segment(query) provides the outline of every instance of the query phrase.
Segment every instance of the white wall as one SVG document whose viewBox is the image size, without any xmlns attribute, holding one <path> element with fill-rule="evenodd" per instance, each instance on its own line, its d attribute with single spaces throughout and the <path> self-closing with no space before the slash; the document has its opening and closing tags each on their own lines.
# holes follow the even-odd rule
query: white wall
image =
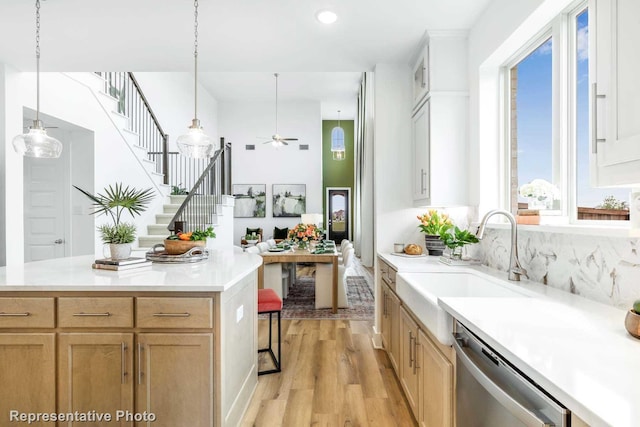
<svg viewBox="0 0 640 427">
<path fill-rule="evenodd" d="M 89 191 L 102 192 L 104 187 L 119 181 L 137 188 L 152 188 L 157 191 L 158 187 L 143 167 L 123 137 L 121 131 L 124 121 L 113 121 L 113 117 L 105 111 L 90 87 L 97 80 L 89 73 L 41 73 L 41 112 L 95 133 L 95 156 L 79 160 L 93 162 L 94 170 L 94 183 L 80 183 L 81 187 Z M 18 125 L 10 133 L 14 135 L 22 132 L 22 106 L 35 110 L 35 73 L 17 73 L 14 79 L 15 96 L 6 96 L 6 107 L 19 112 L 19 117 L 11 119 Z M 9 139 L 5 145 L 6 163 L 6 177 L 12 181 L 11 197 L 22 201 L 22 158 L 14 152 Z M 154 214 L 160 211 L 164 199 L 159 192 L 146 213 L 135 219 L 139 234 L 146 234 L 145 224 L 154 222 Z M 6 211 L 6 221 L 12 223 L 12 229 L 19 235 L 23 235 L 24 231 L 22 204 L 13 203 L 11 209 Z M 12 247 L 11 259 L 7 258 L 7 265 L 23 262 L 24 248 Z M 96 236 L 94 250 L 95 255 L 102 256 L 102 243 Z M 107 217 L 95 217 L 95 226 L 107 221 Z M 87 140 L 81 138 L 77 143 L 81 144 Z M 21 246 L 21 241 L 15 244 Z M 85 155 L 89 155 L 85 149 Z"/>
<path fill-rule="evenodd" d="M 232 101 L 220 101 L 219 106 L 219 134 L 232 144 L 232 182 L 238 184 L 266 184 L 266 218 L 236 218 L 234 222 L 234 243 L 238 244 L 247 227 L 253 228 L 262 227 L 265 240 L 272 235 L 274 227 L 291 227 L 300 222 L 300 218 L 273 218 L 272 213 L 272 184 L 306 184 L 306 213 L 322 213 L 322 164 L 321 151 L 322 135 L 320 103 L 315 101 L 280 102 L 278 106 L 278 132 L 285 137 L 297 137 L 299 141 L 277 149 L 268 144 L 263 144 L 275 131 L 275 111 L 273 102 Z M 245 144 L 255 144 L 255 151 L 245 151 Z M 299 150 L 299 144 L 309 144 L 309 151 Z"/>
<path fill-rule="evenodd" d="M 418 226 L 412 219 L 411 207 L 413 203 L 411 181 L 411 128 L 410 124 L 412 99 L 411 90 L 411 71 L 408 65 L 386 64 L 377 64 L 375 68 L 375 81 L 374 98 L 375 108 L 374 143 L 374 201 L 375 223 L 375 252 L 389 252 L 393 250 L 393 244 L 402 236 L 407 237 L 407 231 Z"/>
<path fill-rule="evenodd" d="M 194 116 L 194 73 L 178 72 L 135 72 L 134 75 L 165 133 L 169 135 L 169 145 L 171 151 L 177 151 L 176 140 L 179 136 L 185 134 Z M 205 133 L 215 141 L 219 141 L 218 124 L 218 102 L 202 85 L 198 84 L 198 117 L 204 129 Z"/>
<path fill-rule="evenodd" d="M 21 73 L 9 66 L 0 66 L 0 87 L 3 87 L 4 95 L 0 97 L 0 136 L 2 144 L 2 163 L 0 172 L 5 185 L 1 194 L 2 200 L 0 207 L 0 217 L 3 224 L 1 233 L 11 229 L 12 235 L 24 236 L 23 217 L 23 158 L 14 151 L 12 144 L 13 137 L 23 132 L 23 105 L 21 101 Z M 3 254 L 0 254 L 0 261 L 5 261 L 1 265 L 16 265 L 23 262 L 24 254 L 24 244 L 23 239 L 10 239 L 10 251 L 7 247 L 6 234 L 0 235 Z"/>
</svg>

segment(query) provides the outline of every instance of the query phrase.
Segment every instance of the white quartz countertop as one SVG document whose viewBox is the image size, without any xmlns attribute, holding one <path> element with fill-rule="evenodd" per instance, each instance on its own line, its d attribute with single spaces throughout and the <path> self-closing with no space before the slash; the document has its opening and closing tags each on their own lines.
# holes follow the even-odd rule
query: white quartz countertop
<svg viewBox="0 0 640 427">
<path fill-rule="evenodd" d="M 228 289 L 260 266 L 262 259 L 258 254 L 240 253 L 229 250 L 214 249 L 207 260 L 186 264 L 167 264 L 155 263 L 150 267 L 118 271 L 100 270 L 92 269 L 91 265 L 96 260 L 94 256 L 71 257 L 27 263 L 17 266 L 0 267 L 0 291 L 147 291 L 170 292 L 221 292 Z"/>
<path fill-rule="evenodd" d="M 640 341 L 629 335 L 624 326 L 625 311 L 530 281 L 510 282 L 505 280 L 504 284 L 527 292 L 522 298 L 501 298 L 441 297 L 437 304 L 457 319 L 587 423 L 592 426 L 638 426 L 640 420 Z M 379 255 L 400 272 L 439 272 L 466 271 L 472 274 L 506 278 L 506 273 L 482 267 L 452 267 L 436 262 L 435 257 L 410 259 L 387 254 Z M 420 286 L 414 281 L 412 286 Z"/>
</svg>

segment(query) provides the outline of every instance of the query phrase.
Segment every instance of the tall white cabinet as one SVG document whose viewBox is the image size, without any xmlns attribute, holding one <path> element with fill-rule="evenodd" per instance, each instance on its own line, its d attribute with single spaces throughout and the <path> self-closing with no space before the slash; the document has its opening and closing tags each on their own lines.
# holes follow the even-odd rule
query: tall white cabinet
<svg viewBox="0 0 640 427">
<path fill-rule="evenodd" d="M 638 55 L 638 45 L 640 41 L 640 0 L 591 0 L 589 4 L 590 17 L 589 40 L 590 44 L 591 112 L 591 158 L 592 184 L 599 186 L 624 185 L 640 186 L 640 78 L 640 55 Z"/>
<path fill-rule="evenodd" d="M 460 31 L 439 31 L 426 33 L 422 45 L 412 60 L 412 155 L 412 190 L 414 206 L 446 206 L 467 205 L 468 167 L 469 160 L 467 156 L 468 122 L 467 40 L 467 33 Z"/>
</svg>

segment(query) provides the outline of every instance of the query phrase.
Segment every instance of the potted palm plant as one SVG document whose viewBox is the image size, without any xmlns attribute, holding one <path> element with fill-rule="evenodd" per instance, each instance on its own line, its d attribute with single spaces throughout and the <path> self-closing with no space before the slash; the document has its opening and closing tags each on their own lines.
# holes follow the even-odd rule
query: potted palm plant
<svg viewBox="0 0 640 427">
<path fill-rule="evenodd" d="M 123 212 L 128 212 L 132 217 L 139 215 L 147 209 L 148 205 L 154 196 L 151 188 L 141 190 L 124 186 L 121 182 L 104 188 L 104 194 L 92 194 L 74 185 L 75 188 L 86 196 L 93 202 L 94 210 L 91 214 L 104 214 L 111 217 L 112 224 L 103 224 L 97 227 L 103 243 L 109 245 L 111 259 L 127 259 L 131 253 L 131 245 L 136 239 L 136 227 L 134 223 L 122 221 Z"/>
</svg>

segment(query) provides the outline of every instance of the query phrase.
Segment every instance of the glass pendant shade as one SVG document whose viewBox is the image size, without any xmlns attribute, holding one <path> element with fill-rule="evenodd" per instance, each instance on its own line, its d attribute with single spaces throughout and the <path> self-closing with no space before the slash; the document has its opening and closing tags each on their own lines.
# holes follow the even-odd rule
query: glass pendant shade
<svg viewBox="0 0 640 427">
<path fill-rule="evenodd" d="M 35 120 L 33 126 L 29 128 L 28 133 L 19 135 L 13 138 L 12 143 L 15 151 L 19 154 L 27 157 L 44 158 L 59 158 L 61 154 L 63 147 L 62 143 L 56 139 L 47 135 L 46 131 L 39 120 Z"/>
<path fill-rule="evenodd" d="M 337 126 L 332 129 L 331 136 L 331 149 L 333 156 L 333 160 L 344 160 L 346 156 L 345 153 L 344 130 L 341 127 Z"/>
<path fill-rule="evenodd" d="M 212 157 L 217 148 L 209 136 L 205 134 L 198 119 L 193 119 L 192 123 L 187 133 L 178 137 L 176 142 L 180 153 L 185 156 L 193 158 L 205 158 Z"/>
<path fill-rule="evenodd" d="M 36 10 L 36 116 L 31 127 L 27 133 L 15 136 L 12 141 L 13 146 L 15 151 L 22 156 L 38 158 L 59 158 L 62 152 L 63 146 L 61 142 L 54 138 L 47 135 L 47 133 L 42 123 L 39 119 L 40 107 L 40 0 L 36 0 L 35 4 Z"/>
</svg>

